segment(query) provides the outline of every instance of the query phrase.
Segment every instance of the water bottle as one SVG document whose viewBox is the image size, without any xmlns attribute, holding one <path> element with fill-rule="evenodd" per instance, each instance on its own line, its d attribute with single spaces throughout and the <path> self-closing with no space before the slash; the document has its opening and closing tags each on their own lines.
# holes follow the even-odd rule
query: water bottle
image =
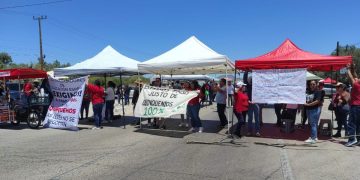
<svg viewBox="0 0 360 180">
<path fill-rule="evenodd" d="M 44 88 L 41 88 L 40 91 L 40 96 L 42 96 L 43 98 L 44 94 Z"/>
</svg>

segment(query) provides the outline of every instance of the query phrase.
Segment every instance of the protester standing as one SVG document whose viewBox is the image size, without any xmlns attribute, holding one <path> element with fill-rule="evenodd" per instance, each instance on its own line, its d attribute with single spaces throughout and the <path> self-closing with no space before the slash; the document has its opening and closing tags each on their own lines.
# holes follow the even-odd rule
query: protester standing
<svg viewBox="0 0 360 180">
<path fill-rule="evenodd" d="M 204 94 L 200 91 L 200 87 L 197 81 L 196 80 L 192 81 L 190 86 L 192 91 L 195 91 L 200 94 L 197 96 L 191 99 L 188 103 L 187 107 L 189 110 L 189 111 L 191 118 L 191 123 L 192 127 L 189 131 L 199 130 L 197 131 L 200 133 L 204 132 L 203 131 L 203 129 L 201 121 L 199 116 L 200 106 L 200 102 L 203 97 L 204 99 Z"/>
<path fill-rule="evenodd" d="M 337 83 L 336 86 L 336 94 L 333 99 L 332 104 L 333 105 L 336 118 L 337 122 L 337 133 L 332 136 L 335 137 L 341 137 L 341 130 L 344 125 L 345 131 L 345 136 L 347 136 L 348 135 L 347 118 L 349 114 L 350 108 L 349 104 L 348 103 L 350 99 L 350 93 L 346 91 L 346 85 L 342 83 Z"/>
<path fill-rule="evenodd" d="M 220 121 L 220 127 L 223 128 L 224 128 L 227 123 L 227 119 L 225 114 L 226 106 L 226 96 L 227 92 L 226 87 L 226 81 L 223 77 L 220 81 L 219 86 L 214 86 L 213 88 L 216 93 L 216 95 L 215 100 L 217 104 L 217 110 Z"/>
<path fill-rule="evenodd" d="M 186 113 L 186 123 L 185 120 L 185 114 L 181 114 L 180 116 L 181 120 L 180 124 L 177 126 L 182 127 L 189 127 L 189 118 L 190 114 L 189 112 L 189 108 L 187 108 Z M 176 81 L 175 86 L 174 84 L 173 89 L 180 89 L 191 90 L 190 87 L 190 83 L 188 82 L 184 82 L 182 87 L 179 82 L 180 81 Z"/>
<path fill-rule="evenodd" d="M 283 108 L 283 104 L 279 103 L 280 104 L 274 104 L 275 113 L 277 118 L 276 124 L 277 126 L 281 126 L 281 111 Z"/>
<path fill-rule="evenodd" d="M 247 92 L 249 99 L 248 118 L 248 131 L 247 135 L 250 136 L 252 135 L 253 128 L 253 124 L 252 122 L 254 117 L 255 119 L 255 127 L 256 133 L 255 135 L 259 137 L 260 136 L 260 121 L 259 116 L 260 108 L 259 104 L 255 103 L 252 102 L 252 78 L 248 76 L 248 71 L 244 72 L 243 81 L 246 85 L 247 83 Z"/>
<path fill-rule="evenodd" d="M 233 100 L 234 90 L 234 86 L 233 86 L 231 81 L 227 81 L 227 86 L 228 100 L 228 104 L 229 106 L 233 106 Z"/>
<path fill-rule="evenodd" d="M 102 111 L 104 103 L 104 96 L 105 98 L 104 88 L 100 85 L 100 81 L 99 80 L 95 80 L 94 84 L 88 84 L 88 89 L 91 94 L 91 103 L 92 101 L 94 115 L 95 125 L 96 126 L 91 129 L 99 129 L 101 128 L 102 116 Z"/>
<path fill-rule="evenodd" d="M 85 109 L 85 118 L 88 119 L 89 108 L 91 99 L 90 94 L 88 90 L 88 87 L 85 87 L 83 98 L 82 104 L 81 107 L 80 116 L 82 120 L 84 116 L 83 115 Z"/>
<path fill-rule="evenodd" d="M 350 100 L 349 102 L 350 106 L 348 130 L 349 136 L 349 141 L 344 145 L 348 147 L 359 144 L 358 143 L 358 137 L 356 137 L 360 132 L 360 81 L 357 76 L 355 72 L 355 69 L 354 64 L 350 65 L 350 64 L 346 67 L 348 67 L 348 71 L 347 73 L 351 83 L 352 87 L 350 95 Z"/>
<path fill-rule="evenodd" d="M 318 140 L 317 136 L 318 122 L 320 117 L 321 93 L 317 88 L 317 84 L 316 81 L 311 81 L 310 84 L 310 88 L 306 95 L 306 102 L 304 105 L 306 109 L 307 117 L 309 121 L 309 123 L 311 127 L 311 136 L 304 142 L 309 143 L 316 143 L 317 139 Z"/>
<path fill-rule="evenodd" d="M 140 92 L 142 88 L 142 85 L 139 81 L 138 83 L 137 81 L 136 86 L 134 89 L 133 97 L 132 98 L 133 112 L 133 114 L 135 109 L 140 93 Z M 141 118 L 139 118 L 139 120 L 136 124 L 136 125 L 140 125 L 141 121 Z"/>
<path fill-rule="evenodd" d="M 128 105 L 129 103 L 130 94 L 131 88 L 127 85 L 125 85 L 124 91 L 124 95 L 125 105 Z"/>
<path fill-rule="evenodd" d="M 249 103 L 249 99 L 246 93 L 244 93 L 246 84 L 245 84 L 242 82 L 238 82 L 237 85 L 238 90 L 235 90 L 234 97 L 234 109 L 233 111 L 238 120 L 238 123 L 234 134 L 240 137 L 241 137 L 241 128 L 245 123 L 242 112 L 246 112 L 248 109 Z"/>
<path fill-rule="evenodd" d="M 114 82 L 112 81 L 108 81 L 107 88 L 106 87 L 105 106 L 105 118 L 108 122 L 112 122 L 112 121 L 114 117 L 114 112 L 115 94 L 115 88 L 116 86 Z"/>
</svg>

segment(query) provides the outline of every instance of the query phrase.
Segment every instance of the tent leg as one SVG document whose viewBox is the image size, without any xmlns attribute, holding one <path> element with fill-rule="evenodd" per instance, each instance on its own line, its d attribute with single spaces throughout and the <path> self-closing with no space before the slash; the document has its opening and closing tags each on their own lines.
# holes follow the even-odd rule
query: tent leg
<svg viewBox="0 0 360 180">
<path fill-rule="evenodd" d="M 233 83 L 233 87 L 236 87 L 236 73 L 237 75 L 236 71 L 236 67 L 235 69 Z M 234 127 L 234 111 L 232 114 L 232 119 L 231 126 Z M 231 132 L 231 136 L 233 136 L 233 129 Z M 234 99 L 236 98 L 234 97 L 233 97 Z M 238 123 L 240 123 L 239 120 Z M 235 96 L 235 93 L 234 94 Z"/>
<path fill-rule="evenodd" d="M 228 128 L 228 136 L 232 137 L 230 133 L 230 122 L 229 120 L 230 116 L 229 107 L 230 107 L 228 102 L 229 98 L 227 90 L 228 82 L 228 66 L 226 63 L 225 67 L 226 65 L 226 77 L 225 75 L 226 79 L 226 83 L 225 88 L 226 86 L 225 90 L 226 88 L 226 110 L 227 114 Z"/>
<path fill-rule="evenodd" d="M 139 90 L 139 94 L 140 96 L 141 89 L 140 78 L 140 74 L 138 69 L 138 76 Z M 139 119 L 140 129 L 142 129 L 142 119 L 140 116 Z"/>
<path fill-rule="evenodd" d="M 124 95 L 122 85 L 123 87 L 122 80 L 122 75 L 120 72 L 120 92 L 121 98 L 120 96 L 122 104 L 123 117 L 124 123 L 124 128 L 123 126 L 124 130 L 126 127 L 126 123 L 125 125 L 126 121 L 124 120 L 126 120 L 125 116 L 124 103 Z"/>
<path fill-rule="evenodd" d="M 18 75 L 18 85 L 19 95 L 20 101 L 22 99 L 21 96 L 22 96 L 20 84 L 20 79 Z M 5 82 L 4 81 L 4 83 L 5 83 Z"/>
<path fill-rule="evenodd" d="M 333 127 L 334 123 L 333 125 L 334 122 L 334 111 L 331 111 L 331 123 Z M 333 66 L 331 66 L 331 79 L 332 79 L 330 83 L 331 84 L 332 84 L 333 76 Z M 333 86 L 331 86 L 331 98 L 333 98 Z M 331 129 L 331 137 L 333 134 L 333 128 L 332 126 Z"/>
</svg>

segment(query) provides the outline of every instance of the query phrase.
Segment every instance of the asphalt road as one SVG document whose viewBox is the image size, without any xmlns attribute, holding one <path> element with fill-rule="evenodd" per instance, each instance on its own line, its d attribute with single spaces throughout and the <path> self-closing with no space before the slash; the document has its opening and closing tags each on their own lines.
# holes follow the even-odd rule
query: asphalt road
<svg viewBox="0 0 360 180">
<path fill-rule="evenodd" d="M 240 139 L 235 139 L 234 143 L 229 143 L 231 139 L 226 139 L 225 130 L 218 129 L 218 118 L 216 112 L 216 106 L 209 106 L 201 109 L 200 115 L 206 132 L 190 134 L 186 132 L 187 129 L 177 127 L 178 119 L 170 119 L 166 120 L 167 130 L 147 129 L 140 130 L 137 126 L 129 125 L 136 121 L 129 117 L 109 123 L 104 124 L 104 129 L 98 130 L 90 130 L 93 123 L 81 120 L 81 130 L 76 132 L 63 130 L 47 129 L 32 130 L 27 128 L 25 124 L 15 127 L 4 124 L 0 125 L 0 179 L 157 179 L 295 179 L 357 179 L 360 174 L 359 168 L 360 163 L 358 155 L 360 151 L 359 147 L 347 148 L 342 145 L 345 139 L 331 139 L 324 137 L 313 147 L 304 146 L 303 141 L 310 135 L 308 130 L 297 130 L 291 134 L 281 133 L 278 128 L 272 125 L 275 121 L 274 109 L 263 109 L 264 124 L 262 131 L 262 137 L 244 137 Z M 324 105 L 322 118 L 328 118 L 332 115 L 324 109 L 328 105 Z M 271 145 L 280 143 L 288 145 L 281 147 Z M 131 107 L 126 107 L 127 114 L 131 114 Z M 127 124 L 125 129 L 121 126 Z"/>
</svg>

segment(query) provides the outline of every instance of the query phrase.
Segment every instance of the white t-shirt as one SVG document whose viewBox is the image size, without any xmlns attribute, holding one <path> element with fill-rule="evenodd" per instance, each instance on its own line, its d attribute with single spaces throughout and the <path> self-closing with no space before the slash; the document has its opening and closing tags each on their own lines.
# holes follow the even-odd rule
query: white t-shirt
<svg viewBox="0 0 360 180">
<path fill-rule="evenodd" d="M 232 95 L 233 93 L 234 95 L 234 89 L 233 85 L 228 85 L 227 89 L 227 93 Z"/>
<path fill-rule="evenodd" d="M 115 100 L 115 93 L 113 88 L 111 87 L 107 87 L 106 92 L 107 96 L 106 94 L 105 100 L 107 101 L 110 100 Z"/>
</svg>

